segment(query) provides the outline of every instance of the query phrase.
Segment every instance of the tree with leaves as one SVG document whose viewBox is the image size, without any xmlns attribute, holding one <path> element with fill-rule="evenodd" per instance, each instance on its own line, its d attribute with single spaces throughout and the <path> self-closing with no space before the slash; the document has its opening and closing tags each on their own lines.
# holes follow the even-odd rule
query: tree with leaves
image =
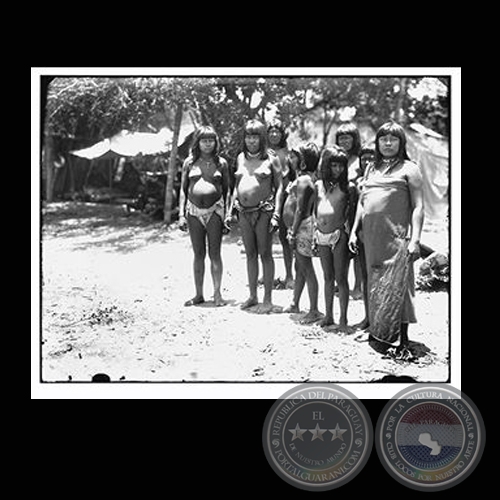
<svg viewBox="0 0 500 500">
<path fill-rule="evenodd" d="M 48 92 L 45 130 L 46 144 L 45 159 L 48 174 L 55 156 L 51 150 L 61 153 L 91 145 L 124 129 L 133 131 L 156 130 L 168 125 L 177 137 L 183 113 L 188 111 L 199 123 L 212 125 L 221 137 L 224 155 L 232 165 L 240 149 L 241 131 L 246 120 L 257 117 L 263 121 L 270 112 L 276 114 L 291 131 L 297 131 L 304 140 L 308 139 L 305 123 L 309 120 L 318 123 L 322 130 L 322 144 L 326 145 L 333 126 L 343 121 L 345 111 L 350 109 L 356 122 L 368 122 L 375 129 L 390 118 L 398 121 L 417 120 L 447 137 L 449 128 L 449 98 L 447 90 L 448 78 L 352 77 L 227 77 L 81 77 L 57 78 L 51 81 Z M 430 86 L 427 92 L 419 96 L 411 93 L 424 83 Z M 172 151 L 169 173 L 175 174 L 175 151 Z M 441 93 L 431 92 L 431 86 L 441 86 Z M 165 192 L 169 197 L 170 183 Z M 169 215 L 167 210 L 164 217 L 168 221 Z M 173 150 L 178 145 L 174 139 Z"/>
</svg>

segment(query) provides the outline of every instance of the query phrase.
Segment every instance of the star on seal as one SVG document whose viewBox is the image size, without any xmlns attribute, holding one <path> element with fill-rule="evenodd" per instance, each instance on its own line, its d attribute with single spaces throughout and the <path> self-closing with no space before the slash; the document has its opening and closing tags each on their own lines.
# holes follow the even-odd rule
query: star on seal
<svg viewBox="0 0 500 500">
<path fill-rule="evenodd" d="M 323 441 L 323 434 L 328 430 L 326 429 L 320 429 L 319 424 L 316 424 L 316 425 L 315 429 L 309 429 L 309 433 L 310 431 L 313 435 L 311 441 L 314 441 L 315 439 L 319 439 Z"/>
<path fill-rule="evenodd" d="M 300 429 L 298 422 L 295 428 L 296 429 L 288 429 L 288 431 L 292 433 L 293 437 L 292 436 L 292 441 L 296 440 L 294 439 L 299 439 L 303 441 L 303 434 L 308 430 L 306 429 Z"/>
<path fill-rule="evenodd" d="M 336 429 L 329 429 L 329 433 L 330 431 L 332 433 L 332 437 L 331 441 L 333 441 L 338 438 L 343 441 L 343 437 L 341 436 L 348 430 L 346 429 L 340 429 L 338 422 L 335 428 Z"/>
<path fill-rule="evenodd" d="M 357 397 L 345 389 L 336 385 L 323 383 L 317 384 L 305 383 L 289 390 L 273 403 L 265 419 L 262 434 L 263 451 L 270 466 L 284 481 L 297 488 L 309 491 L 325 491 L 335 489 L 353 480 L 367 463 L 373 442 L 373 433 L 371 421 L 368 413 Z"/>
</svg>

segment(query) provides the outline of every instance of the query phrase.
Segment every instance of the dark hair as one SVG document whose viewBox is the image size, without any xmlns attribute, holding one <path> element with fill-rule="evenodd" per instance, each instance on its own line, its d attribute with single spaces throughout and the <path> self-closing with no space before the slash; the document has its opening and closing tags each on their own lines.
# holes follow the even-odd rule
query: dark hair
<svg viewBox="0 0 500 500">
<path fill-rule="evenodd" d="M 303 158 L 301 152 L 297 149 L 293 148 L 288 151 L 286 158 L 286 165 L 288 169 L 288 180 L 292 183 L 297 177 L 297 172 L 300 172 L 302 163 L 303 163 Z M 292 161 L 292 156 L 296 156 L 298 160 L 298 164 L 295 168 Z"/>
<path fill-rule="evenodd" d="M 360 148 L 359 155 L 360 157 L 365 154 L 368 154 L 375 155 L 375 146 L 373 145 L 364 145 Z"/>
<path fill-rule="evenodd" d="M 299 157 L 303 161 L 301 161 L 299 169 L 303 171 L 310 172 L 315 172 L 318 166 L 320 155 L 319 149 L 316 144 L 310 142 L 300 147 L 299 153 Z"/>
<path fill-rule="evenodd" d="M 287 143 L 288 133 L 286 130 L 284 125 L 280 120 L 275 118 L 275 119 L 270 120 L 267 125 L 267 137 L 271 129 L 277 129 L 281 134 L 281 139 L 279 144 L 278 145 L 279 148 L 282 148 L 287 147 Z"/>
<path fill-rule="evenodd" d="M 361 146 L 359 153 L 359 164 L 362 175 L 365 175 L 366 168 L 367 166 L 363 164 L 362 159 L 363 155 L 368 154 L 374 157 L 375 159 L 375 147 L 372 145 L 366 145 L 368 144 Z"/>
<path fill-rule="evenodd" d="M 361 145 L 361 140 L 360 133 L 357 127 L 354 123 L 350 122 L 351 123 L 345 123 L 340 125 L 337 130 L 335 134 L 335 142 L 338 146 L 339 143 L 338 140 L 341 135 L 350 135 L 353 139 L 353 144 L 351 150 L 347 152 L 349 156 L 353 155 L 358 156 Z"/>
<path fill-rule="evenodd" d="M 323 182 L 325 189 L 328 189 L 329 186 L 333 181 L 330 165 L 333 163 L 338 163 L 343 164 L 344 168 L 338 180 L 340 189 L 346 193 L 348 192 L 348 155 L 343 149 L 338 146 L 332 146 L 324 149 L 321 154 L 318 167 L 319 173 L 319 177 Z"/>
<path fill-rule="evenodd" d="M 213 127 L 209 126 L 202 126 L 195 130 L 193 138 L 191 145 L 190 151 L 192 159 L 192 163 L 199 159 L 201 153 L 199 144 L 202 139 L 210 138 L 215 140 L 215 146 L 212 154 L 217 165 L 219 163 L 220 141 L 218 135 Z"/>
<path fill-rule="evenodd" d="M 267 144 L 267 137 L 266 128 L 264 124 L 260 121 L 256 119 L 253 119 L 246 122 L 243 131 L 243 141 L 242 150 L 246 158 L 248 158 L 248 151 L 245 140 L 245 137 L 249 135 L 258 135 L 260 139 L 259 144 L 259 150 L 261 159 L 268 159 Z"/>
<path fill-rule="evenodd" d="M 384 136 L 389 135 L 393 135 L 399 138 L 400 140 L 399 150 L 395 157 L 401 160 L 410 160 L 406 148 L 407 141 L 405 132 L 403 127 L 397 123 L 393 121 L 389 121 L 380 126 L 376 133 L 375 142 L 375 159 L 376 165 L 384 158 L 380 151 L 379 146 L 379 139 Z"/>
</svg>

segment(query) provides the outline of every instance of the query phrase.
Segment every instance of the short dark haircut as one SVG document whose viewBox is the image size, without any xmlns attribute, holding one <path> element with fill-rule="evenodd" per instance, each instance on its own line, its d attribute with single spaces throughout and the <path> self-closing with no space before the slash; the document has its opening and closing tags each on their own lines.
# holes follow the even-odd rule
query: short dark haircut
<svg viewBox="0 0 500 500">
<path fill-rule="evenodd" d="M 375 146 L 373 145 L 364 145 L 360 148 L 359 155 L 360 157 L 365 154 L 368 154 L 375 155 Z"/>
<path fill-rule="evenodd" d="M 213 157 L 217 162 L 219 158 L 220 146 L 220 140 L 217 133 L 213 127 L 209 126 L 200 126 L 194 133 L 192 142 L 190 150 L 192 158 L 193 163 L 199 158 L 201 154 L 200 147 L 200 141 L 206 138 L 210 138 L 215 140 L 215 145 L 213 153 Z"/>
<path fill-rule="evenodd" d="M 265 125 L 261 121 L 256 119 L 248 120 L 243 129 L 243 141 L 242 150 L 246 158 L 248 158 L 248 151 L 245 140 L 246 136 L 251 135 L 258 135 L 260 139 L 259 150 L 261 159 L 268 159 L 267 144 L 267 133 Z"/>
<path fill-rule="evenodd" d="M 325 189 L 328 189 L 328 185 L 333 181 L 330 166 L 333 163 L 339 163 L 344 166 L 342 173 L 339 178 L 339 185 L 342 191 L 346 193 L 348 192 L 348 156 L 346 152 L 338 146 L 332 146 L 324 149 L 321 154 L 318 167 L 319 173 L 319 177 L 323 182 Z"/>
<path fill-rule="evenodd" d="M 302 161 L 301 162 L 299 168 L 300 170 L 308 172 L 313 172 L 317 170 L 319 161 L 320 155 L 319 149 L 316 144 L 310 142 L 300 147 L 299 154 Z"/>
<path fill-rule="evenodd" d="M 347 152 L 349 156 L 352 155 L 359 155 L 359 151 L 361 146 L 361 140 L 360 133 L 357 127 L 354 123 L 350 122 L 348 123 L 344 123 L 339 126 L 335 134 L 335 142 L 338 146 L 339 142 L 338 140 L 341 135 L 350 135 L 353 139 L 353 144 L 351 150 Z"/>
<path fill-rule="evenodd" d="M 287 147 L 287 142 L 288 134 L 283 123 L 282 123 L 279 119 L 275 118 L 271 120 L 270 120 L 267 125 L 267 136 L 272 128 L 277 129 L 281 134 L 281 139 L 279 144 L 278 145 L 279 148 L 282 148 Z"/>
<path fill-rule="evenodd" d="M 383 156 L 380 151 L 379 146 L 379 139 L 386 135 L 393 135 L 399 138 L 400 140 L 399 150 L 396 156 L 399 160 L 408 160 L 410 159 L 408 154 L 406 148 L 407 141 L 406 134 L 403 127 L 397 123 L 393 121 L 388 121 L 379 127 L 376 134 L 375 141 L 375 160 L 377 163 L 383 159 Z"/>
</svg>

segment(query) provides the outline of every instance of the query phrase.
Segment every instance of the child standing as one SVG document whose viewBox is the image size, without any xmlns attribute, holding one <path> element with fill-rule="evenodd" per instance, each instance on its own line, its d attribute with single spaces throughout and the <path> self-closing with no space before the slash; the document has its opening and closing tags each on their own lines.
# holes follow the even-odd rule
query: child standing
<svg viewBox="0 0 500 500">
<path fill-rule="evenodd" d="M 283 212 L 283 221 L 288 230 L 288 238 L 291 247 L 295 252 L 295 264 L 296 274 L 293 301 L 291 305 L 285 312 L 300 312 L 299 303 L 302 292 L 306 283 L 309 295 L 310 309 L 300 322 L 304 324 L 309 324 L 319 320 L 322 316 L 318 309 L 318 284 L 312 260 L 313 250 L 314 216 L 313 217 L 316 171 L 319 159 L 319 151 L 316 145 L 309 142 L 296 153 L 299 159 L 298 178 L 290 184 L 288 196 L 285 202 Z"/>
<path fill-rule="evenodd" d="M 335 280 L 338 285 L 340 308 L 340 315 L 339 326 L 342 331 L 347 331 L 347 311 L 349 299 L 348 272 L 349 256 L 348 245 L 348 234 L 346 230 L 346 224 L 352 196 L 348 188 L 347 154 L 340 147 L 334 146 L 323 150 L 319 163 L 320 179 L 315 183 L 316 199 L 315 209 L 316 221 L 315 240 L 317 244 L 324 276 L 325 312 L 325 318 L 320 322 L 321 326 L 334 325 L 333 308 L 334 290 Z"/>
</svg>

